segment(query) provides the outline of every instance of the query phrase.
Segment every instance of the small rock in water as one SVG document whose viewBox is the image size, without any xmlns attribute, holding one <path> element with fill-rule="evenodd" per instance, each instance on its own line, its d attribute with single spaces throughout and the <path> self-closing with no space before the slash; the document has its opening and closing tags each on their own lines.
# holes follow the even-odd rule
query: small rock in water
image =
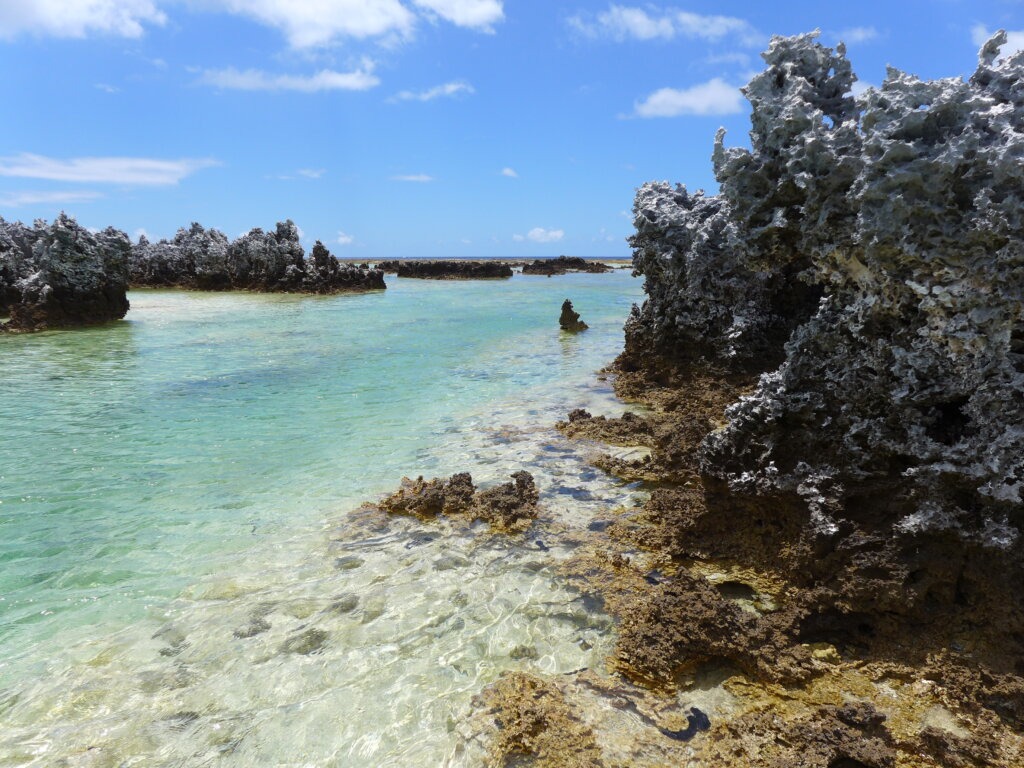
<svg viewBox="0 0 1024 768">
<path fill-rule="evenodd" d="M 313 628 L 287 639 L 281 646 L 281 652 L 286 653 L 304 655 L 308 655 L 316 653 L 320 651 L 329 637 L 328 633 L 319 629 Z"/>
<path fill-rule="evenodd" d="M 602 520 L 593 520 L 588 526 L 588 531 L 598 532 L 602 532 L 606 530 L 610 524 L 610 521 Z"/>
<path fill-rule="evenodd" d="M 534 660 L 540 657 L 535 647 L 526 645 L 516 645 L 509 653 L 509 657 L 514 660 L 529 659 Z"/>
<path fill-rule="evenodd" d="M 405 549 L 411 549 L 415 547 L 430 543 L 437 538 L 437 534 L 419 534 L 412 537 L 405 545 Z"/>
<path fill-rule="evenodd" d="M 247 625 L 234 630 L 233 636 L 240 639 L 246 639 L 258 635 L 268 630 L 272 627 L 268 622 L 261 618 L 256 618 Z"/>
<path fill-rule="evenodd" d="M 433 566 L 435 571 L 444 571 L 457 569 L 466 567 L 470 565 L 470 561 L 462 556 L 449 554 L 442 556 L 435 560 Z"/>
<path fill-rule="evenodd" d="M 329 610 L 334 613 L 341 614 L 349 613 L 354 610 L 359 605 L 359 600 L 358 596 L 352 593 L 346 593 L 338 596 L 330 605 Z"/>
<path fill-rule="evenodd" d="M 360 557 L 353 555 L 346 556 L 340 557 L 335 560 L 335 568 L 339 570 L 352 570 L 361 567 L 365 561 Z"/>
<path fill-rule="evenodd" d="M 559 320 L 560 329 L 570 332 L 576 333 L 587 329 L 588 325 L 580 320 L 580 314 L 574 311 L 572 303 L 568 298 L 563 303 Z"/>
<path fill-rule="evenodd" d="M 550 547 L 545 544 L 541 539 L 536 539 L 535 543 L 538 549 L 542 551 L 549 551 Z"/>
</svg>

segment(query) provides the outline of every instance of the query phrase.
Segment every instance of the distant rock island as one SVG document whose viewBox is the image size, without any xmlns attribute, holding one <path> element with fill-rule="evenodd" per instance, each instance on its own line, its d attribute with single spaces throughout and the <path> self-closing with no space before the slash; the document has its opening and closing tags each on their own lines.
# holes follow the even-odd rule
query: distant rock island
<svg viewBox="0 0 1024 768">
<path fill-rule="evenodd" d="M 386 273 L 395 273 L 398 277 L 442 280 L 465 279 L 496 279 L 511 278 L 513 274 L 513 265 L 503 261 L 446 259 L 442 260 L 388 260 L 377 263 L 377 268 Z"/>
<path fill-rule="evenodd" d="M 325 294 L 349 291 L 386 289 L 382 271 L 362 268 L 341 262 L 318 240 L 307 259 L 305 255 L 296 225 L 290 220 L 278 223 L 272 232 L 256 228 L 230 243 L 223 233 L 215 229 L 206 229 L 197 223 L 179 230 L 173 239 L 151 243 L 143 237 L 130 251 L 130 284 L 137 287 L 176 287 L 204 290 L 239 290 Z"/>
<path fill-rule="evenodd" d="M 544 275 L 548 276 L 565 274 L 571 272 L 603 273 L 612 271 L 612 268 L 601 262 L 588 260 L 581 257 L 569 257 L 563 255 L 553 259 L 537 259 L 524 265 L 522 269 L 523 274 Z"/>
<path fill-rule="evenodd" d="M 8 331 L 28 331 L 102 323 L 123 318 L 130 306 L 127 298 L 128 264 L 131 243 L 125 233 L 110 227 L 96 234 L 80 226 L 73 218 L 61 214 L 51 225 L 40 219 L 30 228 L 19 222 L 9 223 L 0 218 L 0 316 L 7 315 L 9 319 L 0 329 Z"/>
</svg>

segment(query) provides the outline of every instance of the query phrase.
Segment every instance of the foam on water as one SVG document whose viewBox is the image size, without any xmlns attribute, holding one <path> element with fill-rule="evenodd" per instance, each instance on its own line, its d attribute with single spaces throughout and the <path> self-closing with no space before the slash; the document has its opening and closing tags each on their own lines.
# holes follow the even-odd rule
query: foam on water
<svg viewBox="0 0 1024 768">
<path fill-rule="evenodd" d="M 473 765 L 480 757 L 459 735 L 477 691 L 507 669 L 532 669 L 557 673 L 600 664 L 609 649 L 608 619 L 588 609 L 552 575 L 563 548 L 404 519 L 384 519 L 356 511 L 360 502 L 396 487 L 401 475 L 470 473 L 485 486 L 525 467 L 538 479 L 546 517 L 577 528 L 634 492 L 588 467 L 580 450 L 549 427 L 569 409 L 583 405 L 598 413 L 622 409 L 592 374 L 621 348 L 621 325 L 640 286 L 622 272 L 488 283 L 426 283 L 392 278 L 387 293 L 326 298 L 133 292 L 130 321 L 98 329 L 1 339 L 5 366 L 0 433 L 0 765 Z M 592 329 L 576 337 L 558 334 L 556 319 L 563 298 L 570 297 Z"/>
</svg>

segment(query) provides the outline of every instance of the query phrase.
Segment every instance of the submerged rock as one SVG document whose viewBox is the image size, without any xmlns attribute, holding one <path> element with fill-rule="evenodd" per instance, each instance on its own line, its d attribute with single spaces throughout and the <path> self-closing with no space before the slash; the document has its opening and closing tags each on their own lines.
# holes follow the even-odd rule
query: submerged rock
<svg viewBox="0 0 1024 768">
<path fill-rule="evenodd" d="M 131 246 L 126 234 L 111 228 L 93 234 L 62 213 L 51 225 L 38 219 L 31 230 L 20 223 L 9 224 L 0 218 L 0 312 L 9 315 L 9 322 L 1 327 L 6 330 L 27 331 L 95 324 L 123 318 L 130 306 L 126 295 L 128 258 Z"/>
<path fill-rule="evenodd" d="M 574 311 L 572 303 L 568 298 L 563 303 L 559 320 L 560 329 L 575 333 L 588 329 L 588 325 L 580 320 L 580 314 Z"/>
<path fill-rule="evenodd" d="M 506 262 L 486 260 L 479 261 L 454 259 L 452 260 L 393 260 L 380 262 L 376 267 L 386 273 L 393 273 L 402 278 L 437 279 L 491 279 L 510 278 L 513 274 L 512 267 Z"/>
<path fill-rule="evenodd" d="M 151 243 L 143 237 L 131 250 L 131 281 L 134 286 L 179 287 L 204 290 L 241 290 L 330 294 L 345 291 L 385 289 L 383 272 L 341 263 L 319 240 L 314 246 L 309 258 L 305 257 L 296 225 L 290 220 L 278 223 L 272 233 L 256 228 L 230 243 L 222 232 L 193 223 L 188 229 L 181 228 L 172 240 Z"/>
</svg>

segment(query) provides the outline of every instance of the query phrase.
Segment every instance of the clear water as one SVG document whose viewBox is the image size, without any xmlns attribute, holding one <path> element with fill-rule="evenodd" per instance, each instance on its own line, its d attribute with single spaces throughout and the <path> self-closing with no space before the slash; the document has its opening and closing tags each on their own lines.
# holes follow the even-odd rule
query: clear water
<svg viewBox="0 0 1024 768">
<path fill-rule="evenodd" d="M 593 374 L 621 349 L 623 322 L 641 287 L 625 270 L 604 275 L 520 276 L 502 283 L 390 280 L 384 293 L 323 298 L 158 291 L 133 292 L 128 320 L 98 329 L 0 338 L 0 765 L 116 766 L 267 765 L 364 766 L 473 765 L 480 759 L 464 728 L 475 692 L 509 668 L 562 672 L 600 663 L 608 648 L 607 620 L 582 606 L 552 575 L 562 550 L 403 519 L 379 520 L 356 511 L 360 503 L 395 488 L 400 477 L 469 471 L 484 486 L 525 467 L 538 478 L 546 517 L 579 527 L 632 492 L 586 466 L 579 449 L 549 428 L 571 408 L 583 405 L 598 413 L 622 408 Z M 558 308 L 570 296 L 592 330 L 574 337 L 557 331 Z"/>
</svg>

